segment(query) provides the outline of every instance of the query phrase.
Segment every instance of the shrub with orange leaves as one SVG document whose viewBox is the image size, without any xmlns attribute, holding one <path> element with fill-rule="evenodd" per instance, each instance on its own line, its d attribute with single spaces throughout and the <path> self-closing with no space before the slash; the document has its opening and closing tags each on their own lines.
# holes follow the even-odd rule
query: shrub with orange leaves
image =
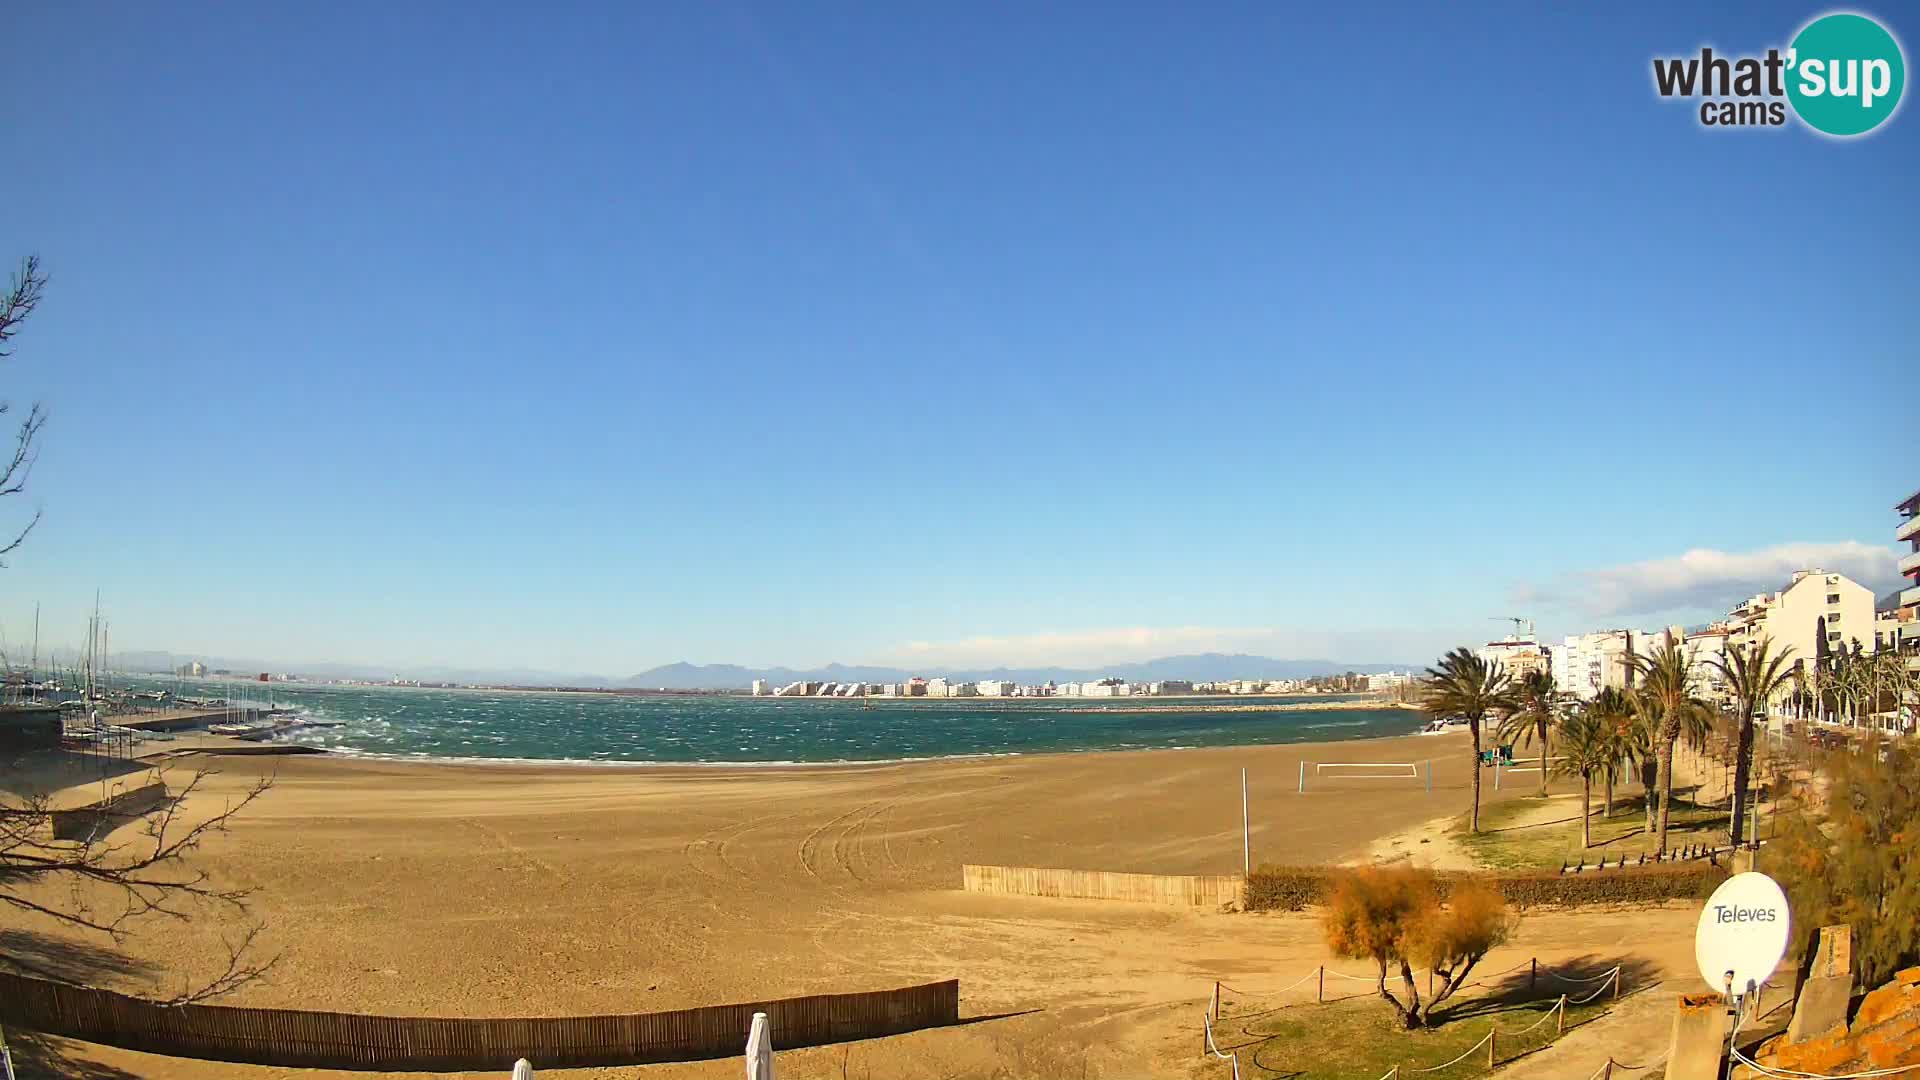
<svg viewBox="0 0 1920 1080">
<path fill-rule="evenodd" d="M 1436 879 L 1430 871 L 1402 866 L 1361 868 L 1338 876 L 1330 891 L 1323 920 L 1327 944 L 1338 956 L 1371 961 L 1378 971 L 1377 993 L 1394 1008 L 1408 1029 L 1434 1025 L 1434 1009 L 1453 995 L 1465 982 L 1472 968 L 1493 948 L 1508 940 L 1513 924 L 1501 893 L 1480 882 L 1455 883 L 1444 906 Z M 1432 999 L 1423 1003 L 1413 974 L 1416 966 L 1433 969 L 1436 986 Z M 1387 987 L 1390 970 L 1399 972 L 1404 1000 Z"/>
</svg>

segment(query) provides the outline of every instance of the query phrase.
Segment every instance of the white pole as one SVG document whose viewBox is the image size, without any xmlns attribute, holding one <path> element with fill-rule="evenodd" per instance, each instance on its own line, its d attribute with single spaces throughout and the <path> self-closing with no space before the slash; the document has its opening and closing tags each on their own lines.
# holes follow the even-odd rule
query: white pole
<svg viewBox="0 0 1920 1080">
<path fill-rule="evenodd" d="M 512 1080 L 533 1080 L 534 1076 L 533 1067 L 527 1059 L 521 1058 L 514 1064 L 512 1075 Z"/>
<path fill-rule="evenodd" d="M 1242 767 L 1241 772 L 1243 804 L 1243 875 L 1250 875 L 1250 830 L 1248 812 L 1247 779 L 1246 769 Z"/>
<path fill-rule="evenodd" d="M 752 1017 L 746 1048 L 746 1080 L 774 1080 L 774 1068 L 769 1015 L 763 1012 L 755 1012 Z"/>
</svg>

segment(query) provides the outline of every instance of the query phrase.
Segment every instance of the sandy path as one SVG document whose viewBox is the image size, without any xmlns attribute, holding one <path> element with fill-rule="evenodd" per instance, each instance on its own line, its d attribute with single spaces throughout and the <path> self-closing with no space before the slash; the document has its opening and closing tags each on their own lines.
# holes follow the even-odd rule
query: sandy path
<svg viewBox="0 0 1920 1080">
<path fill-rule="evenodd" d="M 229 833 L 209 842 L 203 860 L 219 881 L 258 889 L 255 908 L 279 967 L 230 1003 L 425 1015 L 556 1015 L 665 1009 L 767 996 L 874 988 L 959 976 L 963 1016 L 1022 1011 L 1022 1016 L 852 1046 L 848 1076 L 1080 1076 L 1189 1075 L 1198 1006 L 1217 977 L 1251 994 L 1271 993 L 1326 959 L 1311 916 L 1235 916 L 1143 905 L 991 898 L 957 892 L 962 861 L 1180 873 L 1236 872 L 1240 858 L 1238 769 L 1250 769 L 1255 861 L 1338 862 L 1364 855 L 1376 837 L 1418 825 L 1464 804 L 1469 776 L 1464 740 L 1416 738 L 1342 744 L 1008 758 L 837 769 L 629 770 L 414 765 L 308 757 L 280 761 L 278 786 Z M 1644 957 L 1657 968 L 1690 958 L 1690 911 L 1529 917 L 1505 960 Z M 152 926 L 128 944 L 135 971 L 75 970 L 74 977 L 142 992 L 207 970 L 215 941 L 239 923 L 209 918 L 182 927 Z M 100 1077 L 267 1077 L 287 1071 L 162 1059 L 104 1048 L 68 1047 L 63 1073 L 101 1065 Z M 1329 782 L 1295 793 L 1299 760 L 1422 760 L 1434 758 L 1434 794 L 1420 782 Z M 783 1054 L 783 1076 L 840 1076 L 841 1047 Z M 648 1077 L 732 1077 L 737 1062 L 648 1067 Z M 222 799 L 246 783 L 259 761 L 228 761 L 206 798 Z"/>
</svg>

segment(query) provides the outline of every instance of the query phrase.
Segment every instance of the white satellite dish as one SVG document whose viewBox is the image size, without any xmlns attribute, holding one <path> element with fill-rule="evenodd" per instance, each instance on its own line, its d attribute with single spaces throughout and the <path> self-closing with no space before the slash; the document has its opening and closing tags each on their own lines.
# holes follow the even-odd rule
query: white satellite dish
<svg viewBox="0 0 1920 1080">
<path fill-rule="evenodd" d="M 1791 934 L 1789 903 L 1779 884 L 1765 874 L 1750 872 L 1733 876 L 1715 890 L 1702 912 L 1696 934 L 1696 960 L 1703 978 L 1715 992 L 1726 992 L 1729 972 L 1735 996 L 1743 995 L 1767 981 L 1784 957 Z"/>
</svg>

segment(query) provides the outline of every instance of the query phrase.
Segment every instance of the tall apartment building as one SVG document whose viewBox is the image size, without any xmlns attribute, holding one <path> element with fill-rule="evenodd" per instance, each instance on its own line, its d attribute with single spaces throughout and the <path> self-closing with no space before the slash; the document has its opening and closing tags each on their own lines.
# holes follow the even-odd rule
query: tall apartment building
<svg viewBox="0 0 1920 1080">
<path fill-rule="evenodd" d="M 1916 491 L 1894 506 L 1903 519 L 1895 534 L 1896 542 L 1908 543 L 1909 551 L 1897 562 L 1897 570 L 1908 582 L 1895 596 L 1889 613 L 1894 625 L 1884 627 L 1888 646 L 1913 653 L 1908 662 L 1910 667 L 1920 669 L 1920 491 Z"/>
<path fill-rule="evenodd" d="M 1749 649 L 1763 637 L 1771 642 L 1773 650 L 1789 649 L 1792 666 L 1811 675 L 1824 657 L 1844 647 L 1851 650 L 1856 640 L 1864 651 L 1874 651 L 1874 598 L 1871 591 L 1843 575 L 1813 569 L 1796 572 L 1781 592 L 1755 595 L 1734 609 L 1727 619 L 1727 650 Z"/>
<path fill-rule="evenodd" d="M 1920 620 L 1920 491 L 1916 491 L 1897 504 L 1895 509 L 1903 519 L 1895 534 L 1896 541 L 1909 543 L 1910 550 L 1897 564 L 1898 571 L 1910 582 L 1899 594 L 1896 613 L 1900 621 L 1910 623 Z"/>
</svg>

